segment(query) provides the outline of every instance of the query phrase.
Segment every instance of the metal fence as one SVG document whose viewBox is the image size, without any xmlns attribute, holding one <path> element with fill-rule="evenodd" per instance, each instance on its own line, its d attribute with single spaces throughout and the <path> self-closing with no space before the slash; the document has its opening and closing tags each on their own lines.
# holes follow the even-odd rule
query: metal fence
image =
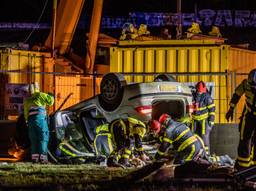
<svg viewBox="0 0 256 191">
<path fill-rule="evenodd" d="M 18 97 L 24 97 L 27 95 L 22 95 L 21 91 L 17 93 L 14 89 L 8 91 L 8 85 L 20 85 L 37 81 L 39 82 L 42 91 L 54 92 L 55 96 L 55 104 L 53 108 L 50 112 L 58 109 L 65 99 L 69 96 L 69 98 L 62 108 L 66 108 L 88 98 L 100 93 L 100 83 L 103 76 L 95 73 L 93 74 L 82 75 L 74 73 L 65 73 L 57 72 L 53 73 L 47 72 L 33 72 L 2 70 L 0 71 L 1 79 L 1 84 L 3 84 L 0 88 L 1 101 L 0 106 L 0 114 L 2 119 L 7 117 L 9 115 L 16 115 L 19 113 L 14 111 L 17 110 L 22 111 L 22 99 L 18 99 Z M 182 82 L 191 87 L 201 80 L 205 82 L 216 104 L 216 123 L 226 123 L 225 115 L 229 107 L 229 103 L 235 88 L 243 79 L 247 77 L 247 73 L 224 72 L 181 72 L 177 73 L 164 73 L 166 74 L 174 76 L 178 82 Z M 152 82 L 159 73 L 123 73 L 124 76 L 127 82 L 131 83 L 138 82 Z M 238 122 L 238 119 L 241 114 L 243 107 L 244 99 L 243 97 L 236 109 L 235 122 Z M 21 78 L 12 83 L 11 76 L 22 76 L 26 76 L 26 78 Z"/>
</svg>

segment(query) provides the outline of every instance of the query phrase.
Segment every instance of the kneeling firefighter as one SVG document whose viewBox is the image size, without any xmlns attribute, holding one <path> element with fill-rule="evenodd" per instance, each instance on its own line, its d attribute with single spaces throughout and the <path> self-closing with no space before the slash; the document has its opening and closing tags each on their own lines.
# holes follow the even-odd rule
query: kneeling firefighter
<svg viewBox="0 0 256 191">
<path fill-rule="evenodd" d="M 113 144 L 111 138 L 111 133 L 109 131 L 109 123 L 105 123 L 105 124 L 100 125 L 96 127 L 96 136 L 94 140 L 94 144 L 95 152 L 97 156 L 104 156 L 109 157 L 110 153 L 112 153 L 113 149 Z"/>
<path fill-rule="evenodd" d="M 36 162 L 47 163 L 48 161 L 47 155 L 48 149 L 49 133 L 47 117 L 46 106 L 51 106 L 54 102 L 54 98 L 53 94 L 49 93 L 44 93 L 39 91 L 39 87 L 37 83 L 33 83 L 35 84 L 30 84 L 29 89 L 30 94 L 31 96 L 27 98 L 24 102 L 24 116 L 29 128 L 29 136 L 31 144 L 31 152 L 32 162 Z"/>
<path fill-rule="evenodd" d="M 119 166 L 119 164 L 123 165 L 128 167 L 131 166 L 129 160 L 132 154 L 132 150 L 133 144 L 134 142 L 135 149 L 134 153 L 135 152 L 137 152 L 139 156 L 142 160 L 148 160 L 148 158 L 145 154 L 142 145 L 142 139 L 144 136 L 146 132 L 146 125 L 141 121 L 137 119 L 130 117 L 126 118 L 128 119 L 117 119 L 111 122 L 109 126 L 109 128 L 112 138 L 113 142 L 116 147 L 108 159 L 107 164 L 109 166 Z"/>
<path fill-rule="evenodd" d="M 174 161 L 175 164 L 183 164 L 188 161 L 197 160 L 200 156 L 200 158 L 204 158 L 206 154 L 204 148 L 203 143 L 198 136 L 192 133 L 189 127 L 182 123 L 173 120 L 170 115 L 166 114 L 162 114 L 158 120 L 151 120 L 150 125 L 151 131 L 160 138 L 161 136 L 161 144 L 154 158 L 157 160 L 164 157 L 165 153 L 169 148 L 172 145 L 175 152 Z"/>
</svg>

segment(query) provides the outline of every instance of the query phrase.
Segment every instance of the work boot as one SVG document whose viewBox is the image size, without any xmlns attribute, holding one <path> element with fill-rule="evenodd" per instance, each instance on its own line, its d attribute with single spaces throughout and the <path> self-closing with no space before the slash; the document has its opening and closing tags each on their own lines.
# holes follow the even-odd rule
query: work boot
<svg viewBox="0 0 256 191">
<path fill-rule="evenodd" d="M 249 167 L 244 167 L 239 165 L 238 161 L 236 160 L 234 167 L 234 170 L 238 172 L 244 170 L 248 168 Z"/>
<path fill-rule="evenodd" d="M 109 157 L 107 160 L 107 166 L 110 167 L 120 167 L 118 165 L 118 161 L 113 157 Z"/>
<path fill-rule="evenodd" d="M 43 164 L 48 164 L 49 163 L 48 160 L 48 156 L 44 154 L 40 154 L 40 163 Z"/>
<path fill-rule="evenodd" d="M 121 158 L 119 161 L 119 162 L 122 166 L 130 168 L 130 167 L 134 167 L 133 166 L 129 161 L 129 159 L 125 158 Z"/>
<path fill-rule="evenodd" d="M 31 157 L 32 162 L 34 163 L 38 163 L 39 161 L 39 154 L 32 154 Z"/>
</svg>

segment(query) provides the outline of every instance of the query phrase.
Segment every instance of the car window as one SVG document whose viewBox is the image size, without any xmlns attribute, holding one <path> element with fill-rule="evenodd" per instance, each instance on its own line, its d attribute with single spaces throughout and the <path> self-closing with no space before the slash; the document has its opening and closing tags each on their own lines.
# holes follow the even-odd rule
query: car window
<svg viewBox="0 0 256 191">
<path fill-rule="evenodd" d="M 83 125 L 84 130 L 88 140 L 91 143 L 93 143 L 93 141 L 96 135 L 95 128 L 96 130 L 96 127 L 102 124 L 106 123 L 106 119 L 95 109 L 97 108 L 91 108 L 91 109 L 84 111 L 81 114 L 81 121 Z"/>
</svg>

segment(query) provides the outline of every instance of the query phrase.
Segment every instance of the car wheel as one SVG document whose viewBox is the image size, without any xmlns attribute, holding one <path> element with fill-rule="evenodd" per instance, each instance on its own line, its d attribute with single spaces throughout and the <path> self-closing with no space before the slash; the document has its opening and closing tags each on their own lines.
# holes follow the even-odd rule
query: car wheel
<svg viewBox="0 0 256 191">
<path fill-rule="evenodd" d="M 171 82 L 177 82 L 177 81 L 174 76 L 173 76 L 169 74 L 160 74 L 156 76 L 154 80 L 154 82 L 168 81 Z"/>
<path fill-rule="evenodd" d="M 116 109 L 120 104 L 122 100 L 123 96 L 124 89 L 123 86 L 126 85 L 126 80 L 125 80 L 123 75 L 122 74 L 114 73 L 109 73 L 105 75 L 104 75 L 100 85 L 100 92 L 99 100 L 101 107 L 107 111 L 112 111 Z"/>
</svg>

